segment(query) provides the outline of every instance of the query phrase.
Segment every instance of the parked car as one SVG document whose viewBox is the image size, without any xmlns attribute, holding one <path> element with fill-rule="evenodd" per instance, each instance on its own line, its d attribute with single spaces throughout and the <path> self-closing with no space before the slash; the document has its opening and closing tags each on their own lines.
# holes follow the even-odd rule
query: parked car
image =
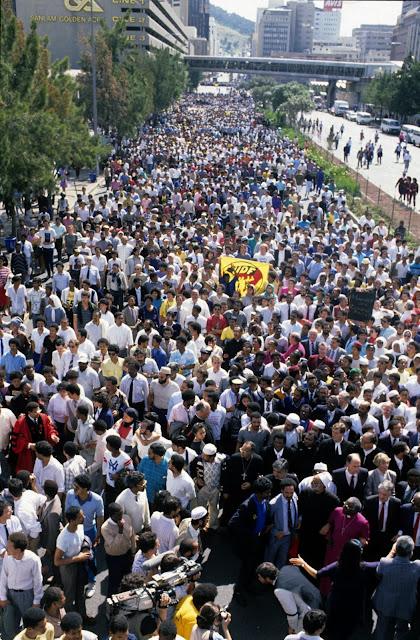
<svg viewBox="0 0 420 640">
<path fill-rule="evenodd" d="M 349 120 L 350 121 L 354 121 L 355 123 L 357 115 L 355 111 L 351 110 L 350 110 L 345 113 L 345 118 Z"/>
<path fill-rule="evenodd" d="M 364 125 L 368 125 L 372 123 L 374 119 L 372 115 L 368 112 L 366 112 L 360 111 L 356 113 L 356 122 L 359 124 Z"/>
<path fill-rule="evenodd" d="M 413 125 L 406 124 L 401 127 L 401 130 L 404 134 L 406 142 L 411 143 L 415 146 L 420 144 L 420 127 Z"/>
<path fill-rule="evenodd" d="M 397 120 L 388 118 L 384 118 L 381 122 L 381 131 L 384 133 L 399 135 L 399 134 L 401 130 L 401 126 L 399 122 Z"/>
</svg>

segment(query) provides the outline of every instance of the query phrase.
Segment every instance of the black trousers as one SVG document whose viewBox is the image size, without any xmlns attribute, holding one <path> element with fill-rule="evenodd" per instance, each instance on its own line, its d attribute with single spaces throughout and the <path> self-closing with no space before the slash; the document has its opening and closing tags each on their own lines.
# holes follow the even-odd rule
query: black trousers
<svg viewBox="0 0 420 640">
<path fill-rule="evenodd" d="M 131 572 L 132 563 L 133 559 L 131 551 L 129 551 L 122 555 L 114 556 L 106 554 L 106 560 L 108 568 L 108 589 L 107 594 L 110 596 L 118 592 L 121 581 L 124 576 Z"/>
</svg>

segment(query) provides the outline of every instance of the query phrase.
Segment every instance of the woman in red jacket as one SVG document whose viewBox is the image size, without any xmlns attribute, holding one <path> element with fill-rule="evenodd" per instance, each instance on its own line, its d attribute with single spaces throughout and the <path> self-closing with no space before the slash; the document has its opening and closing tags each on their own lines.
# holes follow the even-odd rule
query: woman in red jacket
<svg viewBox="0 0 420 640">
<path fill-rule="evenodd" d="M 59 442 L 59 438 L 56 430 L 49 416 L 41 413 L 40 405 L 36 402 L 28 402 L 25 413 L 20 416 L 13 427 L 11 435 L 11 451 L 16 460 L 15 465 L 15 473 L 23 469 L 32 472 L 34 466 L 35 458 L 34 448 L 36 443 L 42 440 L 46 440 L 53 446 Z"/>
</svg>

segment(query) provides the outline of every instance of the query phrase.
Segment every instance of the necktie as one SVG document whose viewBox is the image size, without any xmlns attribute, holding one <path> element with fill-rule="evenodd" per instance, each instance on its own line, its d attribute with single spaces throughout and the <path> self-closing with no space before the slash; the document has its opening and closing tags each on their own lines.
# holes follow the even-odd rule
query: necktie
<svg viewBox="0 0 420 640">
<path fill-rule="evenodd" d="M 89 280 L 90 276 L 90 267 L 88 267 L 86 275 L 86 279 Z"/>
<path fill-rule="evenodd" d="M 3 528 L 4 526 L 6 540 L 8 540 L 9 536 L 9 531 L 8 533 L 7 525 L 5 524 L 3 524 Z"/>
<path fill-rule="evenodd" d="M 307 305 L 306 318 L 307 319 L 309 320 L 310 312 L 310 307 L 308 306 Z"/>
<path fill-rule="evenodd" d="M 131 381 L 128 396 L 128 403 L 131 407 L 133 403 L 133 397 L 134 383 L 135 379 L 133 378 Z"/>
<path fill-rule="evenodd" d="M 413 535 L 412 537 L 415 544 L 416 544 L 417 539 L 417 535 L 420 523 L 420 513 L 417 513 L 415 521 L 413 527 Z"/>
<path fill-rule="evenodd" d="M 0 355 L 3 356 L 4 352 L 3 340 L 1 337 L 0 342 Z"/>
<path fill-rule="evenodd" d="M 351 477 L 350 484 L 350 486 L 349 484 L 351 490 L 354 490 L 355 486 L 355 477 L 353 474 Z"/>
<path fill-rule="evenodd" d="M 293 529 L 293 522 L 291 506 L 291 501 L 292 500 L 288 499 L 287 504 L 287 516 L 289 533 L 291 533 Z"/>
<path fill-rule="evenodd" d="M 385 506 L 384 503 L 381 503 L 380 511 L 379 516 L 378 525 L 379 523 L 379 531 L 382 531 L 384 526 L 384 510 Z"/>
<path fill-rule="evenodd" d="M 291 306 L 292 305 L 288 304 L 288 315 L 287 317 L 290 321 Z"/>
<path fill-rule="evenodd" d="M 73 367 L 74 363 L 74 355 L 72 355 L 69 365 L 69 366 L 70 371 Z"/>
</svg>

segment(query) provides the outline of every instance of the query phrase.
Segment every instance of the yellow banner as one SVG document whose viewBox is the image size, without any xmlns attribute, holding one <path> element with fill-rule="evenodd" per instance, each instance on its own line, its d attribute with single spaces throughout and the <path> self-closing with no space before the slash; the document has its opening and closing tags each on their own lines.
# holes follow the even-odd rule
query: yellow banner
<svg viewBox="0 0 420 640">
<path fill-rule="evenodd" d="M 256 294 L 260 294 L 264 292 L 268 281 L 269 265 L 255 261 L 237 258 L 220 257 L 220 280 L 227 285 L 230 290 L 234 289 L 239 292 L 241 296 L 246 295 L 247 285 L 253 285 Z"/>
</svg>

